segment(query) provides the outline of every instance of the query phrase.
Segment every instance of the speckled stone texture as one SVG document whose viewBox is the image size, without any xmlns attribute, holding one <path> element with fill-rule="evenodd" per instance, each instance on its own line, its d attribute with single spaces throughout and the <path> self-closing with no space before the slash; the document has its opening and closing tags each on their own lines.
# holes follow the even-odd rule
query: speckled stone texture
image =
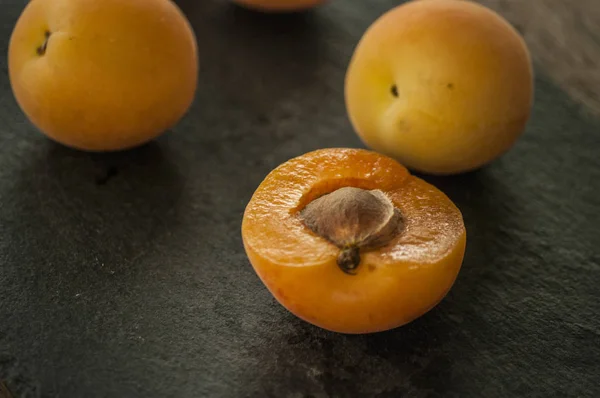
<svg viewBox="0 0 600 398">
<path fill-rule="evenodd" d="M 600 122 L 552 81 L 542 63 L 537 63 L 536 104 L 527 132 L 510 153 L 485 169 L 458 177 L 427 178 L 448 194 L 462 210 L 468 231 L 468 245 L 463 270 L 448 297 L 428 314 L 403 328 L 370 336 L 346 336 L 325 332 L 295 318 L 275 302 L 254 273 L 243 251 L 240 233 L 241 213 L 255 188 L 272 168 L 292 157 L 317 148 L 337 146 L 361 147 L 347 120 L 343 100 L 343 82 L 346 65 L 358 39 L 375 18 L 398 2 L 335 0 L 311 13 L 292 16 L 265 16 L 239 9 L 223 1 L 180 1 L 199 38 L 201 77 L 197 99 L 189 114 L 173 131 L 150 145 L 120 154 L 94 155 L 69 150 L 48 141 L 28 123 L 14 101 L 7 76 L 6 53 L 10 32 L 26 0 L 0 0 L 0 349 L 0 378 L 16 397 L 96 398 L 101 397 L 419 397 L 507 397 L 600 397 L 600 217 Z"/>
</svg>

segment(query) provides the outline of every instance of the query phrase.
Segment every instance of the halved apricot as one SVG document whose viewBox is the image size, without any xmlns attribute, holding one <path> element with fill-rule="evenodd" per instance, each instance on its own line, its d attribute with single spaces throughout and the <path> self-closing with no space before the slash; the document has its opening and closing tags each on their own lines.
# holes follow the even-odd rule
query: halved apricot
<svg viewBox="0 0 600 398">
<path fill-rule="evenodd" d="M 466 233 L 461 212 L 446 195 L 431 185 L 409 173 L 405 167 L 390 158 L 375 152 L 361 149 L 331 148 L 313 151 L 285 162 L 270 173 L 256 190 L 245 210 L 242 225 L 242 234 L 245 250 L 256 273 L 278 302 L 301 319 L 327 330 L 351 334 L 379 332 L 401 326 L 423 315 L 443 299 L 454 283 L 461 267 L 466 245 Z"/>
</svg>

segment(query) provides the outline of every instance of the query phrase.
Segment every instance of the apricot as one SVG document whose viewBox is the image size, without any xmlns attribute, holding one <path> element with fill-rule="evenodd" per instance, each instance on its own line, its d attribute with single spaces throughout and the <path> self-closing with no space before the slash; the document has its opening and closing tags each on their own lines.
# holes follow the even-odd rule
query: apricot
<svg viewBox="0 0 600 398">
<path fill-rule="evenodd" d="M 283 12 L 304 11 L 316 7 L 327 0 L 232 0 L 237 4 L 244 7 L 265 12 Z"/>
<path fill-rule="evenodd" d="M 418 0 L 399 5 L 379 17 L 365 32 L 356 47 L 347 68 L 345 84 L 345 98 L 348 115 L 357 134 L 368 147 L 394 158 L 410 169 L 430 174 L 454 174 L 474 170 L 492 162 L 510 149 L 522 134 L 529 119 L 533 100 L 533 73 L 529 51 L 524 41 L 517 31 L 497 13 L 483 6 L 470 1 L 456 0 Z"/>
<path fill-rule="evenodd" d="M 186 113 L 195 95 L 198 65 L 196 38 L 189 22 L 174 2 L 166 0 L 33 0 L 26 5 L 13 30 L 9 45 L 8 58 L 10 82 L 17 102 L 30 121 L 43 133 L 55 141 L 74 148 L 92 151 L 120 150 L 140 145 L 157 137 L 176 124 Z"/>
<path fill-rule="evenodd" d="M 253 268 L 268 290 L 282 306 L 301 319 L 327 330 L 349 334 L 372 333 L 399 327 L 423 315 L 439 303 L 451 289 L 461 268 L 466 245 L 466 231 L 460 211 L 445 194 L 428 183 L 410 174 L 406 168 L 387 156 L 365 149 L 330 148 L 313 151 L 289 160 L 270 172 L 255 191 L 244 212 L 241 231 L 245 250 Z"/>
</svg>

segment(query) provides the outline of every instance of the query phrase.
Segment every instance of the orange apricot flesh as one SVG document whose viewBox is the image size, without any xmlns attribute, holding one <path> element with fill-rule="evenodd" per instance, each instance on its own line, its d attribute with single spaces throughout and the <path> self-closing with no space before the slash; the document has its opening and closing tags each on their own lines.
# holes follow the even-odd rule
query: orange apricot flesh
<svg viewBox="0 0 600 398">
<path fill-rule="evenodd" d="M 409 173 L 406 168 L 389 157 L 364 149 L 331 148 L 310 152 L 285 162 L 270 173 L 259 186 L 246 207 L 242 224 L 242 238 L 249 260 L 260 279 L 278 302 L 298 317 L 321 328 L 340 333 L 357 334 L 378 332 L 402 326 L 425 314 L 442 300 L 452 287 L 461 268 L 466 245 L 466 232 L 461 213 L 447 196 L 431 185 Z M 353 274 L 342 272 L 337 261 L 340 249 L 328 240 L 316 234 L 304 224 L 300 215 L 309 203 L 343 187 L 353 187 L 365 190 L 381 190 L 402 215 L 403 223 L 397 234 L 384 246 L 371 250 L 362 251 L 360 263 Z"/>
</svg>

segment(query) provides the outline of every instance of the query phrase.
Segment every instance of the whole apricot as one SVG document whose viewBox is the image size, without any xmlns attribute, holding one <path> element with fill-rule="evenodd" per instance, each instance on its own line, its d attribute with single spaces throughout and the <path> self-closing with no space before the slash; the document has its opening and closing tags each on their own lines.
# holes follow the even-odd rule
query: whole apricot
<svg viewBox="0 0 600 398">
<path fill-rule="evenodd" d="M 307 10 L 316 7 L 327 0 L 231 0 L 241 6 L 252 9 L 265 12 L 290 12 Z"/>
<path fill-rule="evenodd" d="M 155 138 L 176 124 L 186 113 L 193 100 L 197 84 L 198 61 L 196 39 L 189 22 L 174 2 L 166 0 L 33 0 L 27 4 L 15 26 L 10 41 L 8 54 L 10 82 L 17 102 L 25 114 L 36 127 L 53 140 L 74 148 L 93 151 L 121 150 L 140 145 Z"/>
<path fill-rule="evenodd" d="M 366 31 L 356 47 L 347 70 L 345 84 L 345 96 L 347 111 L 354 129 L 366 145 L 375 150 L 393 157 L 410 169 L 433 174 L 453 174 L 473 170 L 491 162 L 509 150 L 523 133 L 530 115 L 533 99 L 533 71 L 529 52 L 520 34 L 496 12 L 474 2 L 462 0 L 413 0 L 392 9 L 377 19 Z"/>
<path fill-rule="evenodd" d="M 408 173 L 407 169 L 392 159 L 376 152 L 360 149 L 331 148 L 310 152 L 285 162 L 272 171 L 257 188 L 245 210 L 242 223 L 243 243 L 250 262 L 260 279 L 280 304 L 298 317 L 319 327 L 336 332 L 353 334 L 378 332 L 401 326 L 425 314 L 444 298 L 454 283 L 461 268 L 466 245 L 466 232 L 460 210 L 439 189 Z"/>
</svg>

